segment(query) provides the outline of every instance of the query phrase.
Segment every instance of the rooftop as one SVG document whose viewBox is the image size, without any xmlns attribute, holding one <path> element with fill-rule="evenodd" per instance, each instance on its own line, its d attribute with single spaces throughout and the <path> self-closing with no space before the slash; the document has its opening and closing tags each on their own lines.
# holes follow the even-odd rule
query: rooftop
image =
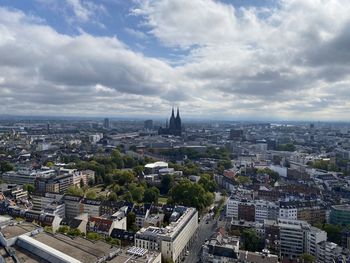
<svg viewBox="0 0 350 263">
<path fill-rule="evenodd" d="M 81 237 L 73 238 L 60 234 L 53 235 L 46 233 L 41 233 L 33 237 L 34 239 L 55 249 L 84 263 L 96 262 L 101 258 L 107 255 L 112 251 L 117 249 L 102 241 L 93 242 Z"/>
<path fill-rule="evenodd" d="M 350 212 L 350 205 L 348 204 L 343 204 L 341 205 L 336 205 L 332 206 L 333 209 L 338 210 L 344 210 Z"/>
<path fill-rule="evenodd" d="M 23 223 L 17 223 L 19 224 L 5 226 L 5 227 L 1 229 L 1 232 L 6 239 L 8 239 L 22 235 L 26 233 L 28 233 L 37 229 L 37 228 L 38 227 L 33 224 L 25 222 L 21 222 Z"/>
<path fill-rule="evenodd" d="M 145 165 L 145 168 L 154 169 L 152 168 L 164 167 L 168 167 L 168 163 L 160 161 L 152 163 L 150 163 Z"/>
<path fill-rule="evenodd" d="M 142 263 L 146 263 L 153 262 L 153 261 L 159 254 L 159 252 L 151 251 L 153 252 L 147 251 L 149 250 L 133 247 L 132 247 L 128 249 L 123 249 L 116 257 L 109 261 L 106 262 L 111 263 L 123 263 L 127 262 Z M 133 251 L 137 251 L 135 250 L 140 250 L 141 254 L 137 254 L 131 252 Z"/>
<path fill-rule="evenodd" d="M 278 256 L 276 255 L 268 255 L 260 253 L 254 252 L 244 251 L 240 251 L 239 255 L 239 259 L 243 261 L 241 262 L 263 263 L 278 263 Z"/>
</svg>

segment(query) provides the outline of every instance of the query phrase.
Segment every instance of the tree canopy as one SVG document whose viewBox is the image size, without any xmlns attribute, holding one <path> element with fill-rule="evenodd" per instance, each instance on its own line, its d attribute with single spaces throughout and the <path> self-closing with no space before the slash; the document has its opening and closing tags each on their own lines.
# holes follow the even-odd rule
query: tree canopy
<svg viewBox="0 0 350 263">
<path fill-rule="evenodd" d="M 170 196 L 168 200 L 169 203 L 174 203 L 186 206 L 198 208 L 196 209 L 201 210 L 213 203 L 214 198 L 213 194 L 205 190 L 201 184 L 192 183 L 189 179 L 184 179 L 178 184 L 173 187 L 169 192 Z"/>
</svg>

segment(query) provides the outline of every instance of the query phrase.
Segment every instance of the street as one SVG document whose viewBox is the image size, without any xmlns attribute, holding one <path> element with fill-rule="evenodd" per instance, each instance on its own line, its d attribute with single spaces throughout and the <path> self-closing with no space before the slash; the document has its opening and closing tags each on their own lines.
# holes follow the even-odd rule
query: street
<svg viewBox="0 0 350 263">
<path fill-rule="evenodd" d="M 209 217 L 207 213 L 202 219 L 200 223 L 199 224 L 195 239 L 192 245 L 189 250 L 189 254 L 190 255 L 186 256 L 184 263 L 191 263 L 198 262 L 200 258 L 200 254 L 203 243 L 204 244 L 205 240 L 210 238 L 214 232 L 216 227 L 216 220 L 210 219 L 210 215 Z M 209 221 L 207 225 L 206 222 Z"/>
</svg>

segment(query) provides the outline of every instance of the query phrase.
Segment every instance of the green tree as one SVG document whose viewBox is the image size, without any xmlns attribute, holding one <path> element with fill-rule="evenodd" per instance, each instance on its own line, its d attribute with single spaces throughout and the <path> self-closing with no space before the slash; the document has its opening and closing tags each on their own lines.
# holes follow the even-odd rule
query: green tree
<svg viewBox="0 0 350 263">
<path fill-rule="evenodd" d="M 143 201 L 146 203 L 158 203 L 158 200 L 160 192 L 159 189 L 155 187 L 150 187 L 152 188 L 147 188 L 144 193 L 144 197 Z"/>
<path fill-rule="evenodd" d="M 50 161 L 49 160 L 46 164 L 46 166 L 51 168 L 52 167 L 54 166 L 54 163 Z"/>
<path fill-rule="evenodd" d="M 301 262 L 304 263 L 312 263 L 316 262 L 315 259 L 316 261 L 315 257 L 310 254 L 307 253 L 303 253 L 300 257 Z"/>
<path fill-rule="evenodd" d="M 202 185 L 205 190 L 211 192 L 215 192 L 215 191 L 217 188 L 217 186 L 211 175 L 207 174 L 202 174 L 200 180 L 197 182 Z"/>
<path fill-rule="evenodd" d="M 260 174 L 267 174 L 269 176 L 270 184 L 272 185 L 277 181 L 281 178 L 280 177 L 278 173 L 266 167 L 267 168 L 259 169 L 258 168 L 257 173 Z"/>
<path fill-rule="evenodd" d="M 93 189 L 88 189 L 86 192 L 85 196 L 87 197 L 85 198 L 91 199 L 95 199 L 97 198 L 97 194 L 95 190 Z"/>
<path fill-rule="evenodd" d="M 327 239 L 330 241 L 335 243 L 339 245 L 341 244 L 341 233 L 342 229 L 340 225 L 326 224 L 322 227 L 323 230 L 327 232 Z"/>
<path fill-rule="evenodd" d="M 25 191 L 29 191 L 27 192 L 31 193 L 35 191 L 35 187 L 31 184 L 26 184 L 24 185 L 23 186 L 23 190 Z"/>
<path fill-rule="evenodd" d="M 110 194 L 109 192 L 108 199 L 110 201 L 117 201 L 118 198 L 116 193 L 115 192 L 111 192 Z"/>
<path fill-rule="evenodd" d="M 144 187 L 135 185 L 134 183 L 129 186 L 129 190 L 132 196 L 133 201 L 138 203 L 142 202 L 144 195 L 145 190 Z"/>
<path fill-rule="evenodd" d="M 127 229 L 130 231 L 136 232 L 137 231 L 136 220 L 136 216 L 134 212 L 129 212 L 127 215 Z"/>
<path fill-rule="evenodd" d="M 0 172 L 2 173 L 14 170 L 14 166 L 9 162 L 7 161 L 4 161 L 0 162 Z"/>
<path fill-rule="evenodd" d="M 114 170 L 113 173 L 113 179 L 118 182 L 119 185 L 122 185 L 129 184 L 135 181 L 135 177 L 132 171 L 118 170 Z"/>
<path fill-rule="evenodd" d="M 83 188 L 84 186 L 84 182 L 82 178 L 80 180 L 80 188 Z"/>
<path fill-rule="evenodd" d="M 126 191 L 122 197 L 122 198 L 124 201 L 133 202 L 132 193 L 131 195 L 130 191 Z"/>
<path fill-rule="evenodd" d="M 247 176 L 238 176 L 236 179 L 237 182 L 242 185 L 246 185 L 251 183 L 251 179 Z"/>
<path fill-rule="evenodd" d="M 79 229 L 75 228 L 70 228 L 67 232 L 66 234 L 72 236 L 81 236 L 82 234 L 82 233 Z"/>
<path fill-rule="evenodd" d="M 84 193 L 82 189 L 78 187 L 74 186 L 69 186 L 66 192 L 66 193 L 70 195 L 83 197 L 84 195 Z"/>
<path fill-rule="evenodd" d="M 244 229 L 241 235 L 241 239 L 243 243 L 244 250 L 255 252 L 261 251 L 264 247 L 264 245 L 262 241 L 257 234 L 255 230 L 251 229 Z"/>
<path fill-rule="evenodd" d="M 173 176 L 169 174 L 166 174 L 161 176 L 161 185 L 160 190 L 161 194 L 165 195 L 168 194 L 169 190 L 174 186 L 174 178 Z"/>
<path fill-rule="evenodd" d="M 60 226 L 57 231 L 59 233 L 66 234 L 68 232 L 69 228 L 68 226 Z"/>
<path fill-rule="evenodd" d="M 176 185 L 169 191 L 170 197 L 167 202 L 171 203 L 178 204 L 186 206 L 195 207 L 199 210 L 201 210 L 213 203 L 214 197 L 213 193 L 208 192 L 199 184 L 193 183 L 187 179 L 180 181 L 180 183 Z"/>
<path fill-rule="evenodd" d="M 93 232 L 88 232 L 86 236 L 88 239 L 95 241 L 102 240 L 103 238 L 100 234 Z"/>
<path fill-rule="evenodd" d="M 93 186 L 95 182 L 94 181 L 91 177 L 88 182 L 88 186 L 91 187 Z"/>
<path fill-rule="evenodd" d="M 114 150 L 113 151 L 111 155 L 112 162 L 116 165 L 118 169 L 120 169 L 124 168 L 123 158 L 122 157 L 120 152 L 118 152 L 120 151 L 116 149 Z"/>
<path fill-rule="evenodd" d="M 144 170 L 144 166 L 140 165 L 138 165 L 134 167 L 133 170 L 134 174 L 137 176 L 143 175 L 142 174 L 142 173 Z"/>
</svg>

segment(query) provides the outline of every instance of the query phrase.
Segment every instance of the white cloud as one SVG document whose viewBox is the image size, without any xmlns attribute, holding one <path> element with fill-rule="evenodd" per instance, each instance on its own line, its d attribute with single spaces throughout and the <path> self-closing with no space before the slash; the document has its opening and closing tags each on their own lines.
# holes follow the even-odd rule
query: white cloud
<svg viewBox="0 0 350 263">
<path fill-rule="evenodd" d="M 279 0 L 275 6 L 260 8 L 255 7 L 237 8 L 219 1 L 205 0 L 144 0 L 138 2 L 131 12 L 142 19 L 141 26 L 171 52 L 175 50 L 182 52 L 181 63 L 150 57 L 132 50 L 117 37 L 96 37 L 82 31 L 78 36 L 70 36 L 59 33 L 42 22 L 21 12 L 0 8 L 0 112 L 43 114 L 52 114 L 131 115 L 161 115 L 168 112 L 169 106 L 179 104 L 187 116 L 220 118 L 343 119 L 348 119 L 350 93 L 348 88 L 350 83 L 350 29 L 350 3 L 346 0 Z M 76 8 L 75 15 L 83 21 L 93 16 L 86 1 L 74 1 L 72 7 Z M 137 37 L 141 44 L 148 39 L 141 32 L 127 27 L 128 33 Z"/>
</svg>

